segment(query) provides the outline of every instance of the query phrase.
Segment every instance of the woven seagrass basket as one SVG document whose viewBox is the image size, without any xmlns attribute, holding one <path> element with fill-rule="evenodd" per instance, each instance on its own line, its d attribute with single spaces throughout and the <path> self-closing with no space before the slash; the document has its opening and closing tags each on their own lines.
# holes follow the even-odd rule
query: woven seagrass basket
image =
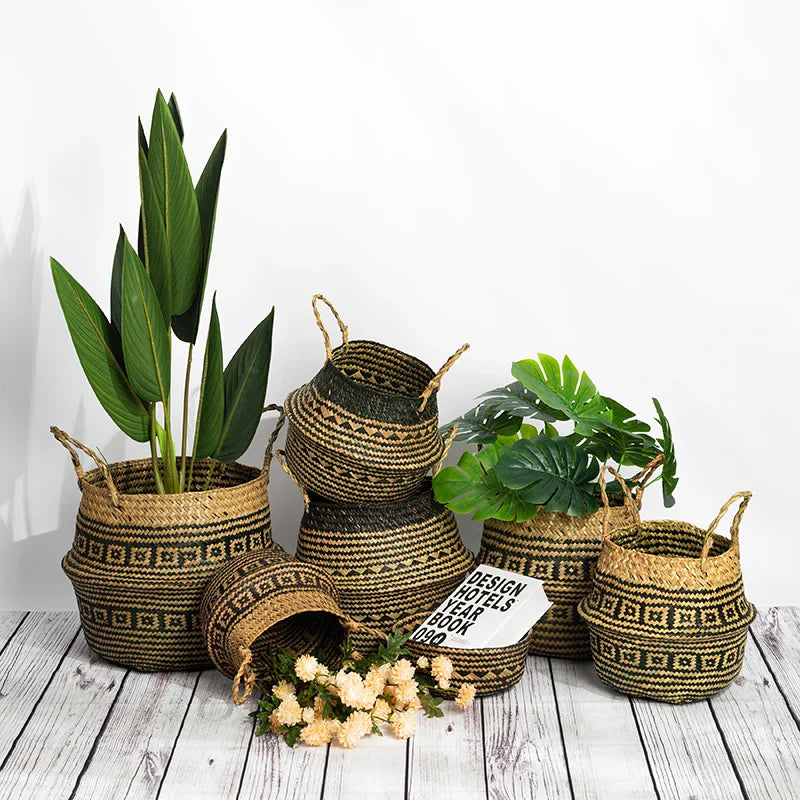
<svg viewBox="0 0 800 800">
<path fill-rule="evenodd" d="M 315 318 L 324 338 L 326 358 L 323 368 L 310 382 L 290 393 L 286 400 L 286 410 L 289 421 L 286 448 L 288 462 L 294 474 L 307 489 L 329 499 L 347 502 L 383 502 L 408 498 L 416 493 L 429 469 L 442 459 L 443 444 L 438 428 L 437 391 L 443 376 L 469 346 L 464 344 L 436 373 L 420 360 L 390 347 L 370 341 L 350 341 L 347 328 L 331 304 L 322 295 L 315 295 L 312 301 Z M 333 350 L 317 307 L 318 299 L 327 304 L 336 318 L 342 334 L 343 344 Z"/>
<path fill-rule="evenodd" d="M 61 564 L 75 591 L 83 632 L 91 649 L 107 660 L 142 671 L 198 669 L 210 665 L 199 621 L 200 601 L 207 582 L 220 566 L 236 555 L 272 544 L 268 495 L 268 468 L 273 444 L 283 420 L 282 416 L 273 435 L 262 470 L 236 463 L 216 468 L 205 486 L 211 462 L 206 460 L 195 463 L 193 491 L 180 494 L 156 495 L 151 460 L 146 459 L 109 464 L 63 432 L 53 427 L 53 434 L 70 452 L 82 494 L 73 545 Z M 94 459 L 98 468 L 84 473 L 77 450 L 81 450 Z"/>
<path fill-rule="evenodd" d="M 579 659 L 591 657 L 589 629 L 578 613 L 578 603 L 589 594 L 603 538 L 604 509 L 586 517 L 576 517 L 540 509 L 531 520 L 521 523 L 505 522 L 493 519 L 487 520 L 484 525 L 478 562 L 543 580 L 545 592 L 552 605 L 541 619 L 533 626 L 530 653 L 541 656 Z M 611 526 L 615 528 L 633 520 L 632 513 L 626 502 L 609 508 Z M 634 479 L 643 486 L 663 459 L 660 455 Z M 638 490 L 634 499 L 637 509 L 642 507 L 643 491 Z"/>
<path fill-rule="evenodd" d="M 270 692 L 272 681 L 266 670 L 263 655 L 271 646 L 280 645 L 296 655 L 304 653 L 323 654 L 327 665 L 335 668 L 346 634 L 356 632 L 378 634 L 350 617 L 341 607 L 337 587 L 328 572 L 313 564 L 303 563 L 275 548 L 245 554 L 227 563 L 209 583 L 202 602 L 202 625 L 209 654 L 219 670 L 233 680 L 232 695 L 237 704 L 244 702 L 255 688 Z M 446 654 L 451 658 L 454 668 L 451 692 L 465 682 L 473 683 L 479 696 L 508 688 L 520 679 L 525 667 L 528 642 L 524 639 L 515 647 L 480 650 L 448 650 L 410 642 L 406 645 L 413 656 Z M 411 630 L 415 622 L 406 620 L 397 625 L 399 629 Z"/>
<path fill-rule="evenodd" d="M 473 554 L 463 545 L 453 513 L 435 501 L 429 477 L 418 492 L 407 500 L 382 503 L 359 504 L 330 502 L 316 496 L 308 498 L 298 537 L 296 558 L 324 568 L 333 579 L 338 589 L 340 606 L 351 618 L 383 633 L 390 633 L 400 620 L 422 614 L 439 603 L 457 586 L 474 564 Z M 376 646 L 377 640 L 367 634 L 353 634 L 353 644 L 364 652 Z"/>
<path fill-rule="evenodd" d="M 710 697 L 728 686 L 741 671 L 749 625 L 757 614 L 755 608 L 745 597 L 740 566 L 739 525 L 752 493 L 740 492 L 727 501 L 707 530 L 678 521 L 637 521 L 613 532 L 604 540 L 591 594 L 580 603 L 579 612 L 590 628 L 593 661 L 600 680 L 625 693 L 675 703 L 685 703 Z M 715 533 L 726 512 L 737 501 L 741 501 L 732 523 L 730 540 Z"/>
</svg>

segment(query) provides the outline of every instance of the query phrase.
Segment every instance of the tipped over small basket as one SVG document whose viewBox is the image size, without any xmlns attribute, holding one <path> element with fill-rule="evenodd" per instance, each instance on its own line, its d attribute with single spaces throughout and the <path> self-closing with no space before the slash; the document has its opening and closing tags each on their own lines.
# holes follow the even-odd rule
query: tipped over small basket
<svg viewBox="0 0 800 800">
<path fill-rule="evenodd" d="M 756 616 L 756 608 L 745 598 L 740 564 L 739 525 L 752 493 L 739 491 L 726 502 L 707 530 L 679 521 L 635 521 L 633 525 L 610 531 L 604 540 L 591 594 L 580 603 L 579 612 L 589 626 L 593 661 L 600 680 L 625 693 L 675 703 L 685 703 L 710 697 L 728 686 L 741 671 L 749 625 Z M 730 540 L 716 534 L 716 529 L 730 507 L 740 501 L 732 523 Z"/>
</svg>

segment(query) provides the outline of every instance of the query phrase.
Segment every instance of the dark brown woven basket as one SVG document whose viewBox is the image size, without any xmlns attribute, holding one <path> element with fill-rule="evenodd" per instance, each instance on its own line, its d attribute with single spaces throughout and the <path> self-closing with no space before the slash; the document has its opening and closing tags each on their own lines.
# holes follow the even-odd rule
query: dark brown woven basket
<svg viewBox="0 0 800 800">
<path fill-rule="evenodd" d="M 333 579 L 338 589 L 340 606 L 348 616 L 372 628 L 389 634 L 400 620 L 423 614 L 436 605 L 454 589 L 474 564 L 474 557 L 462 542 L 453 513 L 435 501 L 428 478 L 417 494 L 408 500 L 379 504 L 351 504 L 330 502 L 316 496 L 311 497 L 302 520 L 297 545 L 297 559 L 323 567 Z M 353 634 L 354 645 L 360 650 L 369 650 L 378 643 L 367 634 Z"/>
<path fill-rule="evenodd" d="M 492 519 L 485 521 L 478 562 L 543 580 L 546 595 L 553 605 L 534 626 L 531 638 L 531 653 L 542 656 L 580 659 L 591 657 L 589 630 L 577 611 L 578 603 L 589 594 L 603 538 L 603 510 L 585 517 L 576 517 L 540 509 L 532 519 L 523 523 L 504 522 Z M 612 527 L 618 527 L 635 519 L 626 504 L 613 506 L 609 510 Z M 662 461 L 660 455 L 634 479 L 643 486 Z M 638 509 L 642 506 L 643 492 L 639 490 L 634 498 Z"/>
<path fill-rule="evenodd" d="M 344 502 L 379 502 L 406 499 L 416 493 L 429 469 L 442 459 L 443 443 L 438 430 L 437 392 L 442 378 L 469 345 L 464 346 L 436 373 L 420 360 L 388 346 L 369 341 L 349 341 L 347 328 L 331 304 L 320 294 L 311 300 L 316 320 L 323 334 L 326 351 L 326 361 L 321 371 L 308 383 L 290 393 L 286 400 L 286 410 L 289 421 L 286 449 L 289 466 L 302 485 L 323 497 Z M 343 344 L 334 350 L 317 308 L 317 300 L 325 302 L 333 312 L 342 333 Z"/>
<path fill-rule="evenodd" d="M 146 459 L 109 464 L 55 427 L 54 436 L 70 451 L 82 494 L 73 545 L 62 561 L 62 567 L 73 584 L 84 634 L 91 649 L 107 660 L 142 671 L 196 669 L 210 665 L 199 622 L 200 603 L 206 583 L 221 565 L 239 554 L 271 545 L 268 475 L 269 449 L 262 470 L 236 463 L 217 467 L 204 487 L 211 461 L 198 461 L 195 466 L 193 492 L 165 495 L 155 494 L 152 460 Z M 84 450 L 99 466 L 87 473 L 81 467 L 77 450 Z M 282 421 L 282 417 L 270 442 L 270 449 Z"/>
<path fill-rule="evenodd" d="M 621 692 L 680 704 L 706 698 L 729 686 L 741 670 L 748 629 L 757 612 L 745 597 L 740 566 L 739 524 L 752 493 L 740 491 L 728 501 L 706 531 L 681 521 L 640 521 L 611 533 L 604 541 L 591 594 L 581 602 L 578 610 L 590 628 L 593 661 L 599 678 Z M 714 533 L 725 513 L 737 500 L 741 501 L 733 521 L 730 540 Z"/>
<path fill-rule="evenodd" d="M 269 692 L 272 680 L 265 670 L 262 656 L 271 646 L 280 645 L 296 655 L 324 653 L 327 666 L 334 666 L 346 633 L 365 632 L 365 627 L 342 610 L 337 586 L 326 571 L 313 564 L 303 563 L 274 548 L 247 553 L 227 563 L 209 583 L 202 602 L 202 624 L 209 654 L 218 669 L 233 680 L 233 698 L 237 704 L 243 702 L 255 688 Z M 520 679 L 525 667 L 528 643 L 526 638 L 513 647 L 470 650 L 445 649 L 409 642 L 407 646 L 414 657 L 444 655 L 451 658 L 454 668 L 451 690 L 465 682 L 473 683 L 479 696 L 509 688 Z M 423 619 L 422 615 L 416 620 L 404 620 L 397 628 L 408 630 Z"/>
</svg>

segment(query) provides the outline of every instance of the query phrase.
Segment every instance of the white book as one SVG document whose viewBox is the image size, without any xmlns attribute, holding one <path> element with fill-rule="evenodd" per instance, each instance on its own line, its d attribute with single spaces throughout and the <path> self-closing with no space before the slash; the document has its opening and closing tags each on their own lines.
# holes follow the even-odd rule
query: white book
<svg viewBox="0 0 800 800">
<path fill-rule="evenodd" d="M 487 565 L 478 565 L 411 635 L 411 640 L 438 646 L 462 649 L 476 649 L 490 647 L 504 647 L 516 644 L 552 605 L 545 595 L 543 581 Z"/>
</svg>

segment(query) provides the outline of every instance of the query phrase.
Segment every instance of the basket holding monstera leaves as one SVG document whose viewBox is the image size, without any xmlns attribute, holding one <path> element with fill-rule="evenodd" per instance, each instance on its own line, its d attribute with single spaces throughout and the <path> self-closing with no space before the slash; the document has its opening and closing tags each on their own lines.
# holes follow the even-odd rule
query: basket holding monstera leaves
<svg viewBox="0 0 800 800">
<path fill-rule="evenodd" d="M 84 633 L 90 646 L 103 657 L 138 669 L 194 669 L 209 663 L 199 627 L 199 606 L 204 585 L 220 564 L 239 553 L 271 544 L 267 481 L 268 456 L 262 469 L 235 463 L 251 443 L 262 414 L 270 364 L 273 310 L 254 329 L 224 368 L 220 327 L 215 301 L 211 308 L 191 451 L 188 446 L 191 367 L 205 289 L 227 133 L 222 133 L 196 185 L 191 178 L 183 148 L 183 126 L 174 95 L 168 103 L 158 91 L 148 140 L 140 121 L 138 153 L 140 200 L 138 247 L 133 247 L 121 227 L 111 274 L 110 319 L 77 280 L 55 259 L 50 260 L 56 291 L 83 370 L 101 406 L 125 434 L 137 442 L 150 442 L 150 457 L 112 464 L 56 427 L 52 434 L 70 451 L 82 494 L 74 544 L 62 563 L 76 593 Z M 171 334 L 188 345 L 178 452 L 173 436 L 171 374 L 178 343 Z M 78 450 L 94 459 L 97 468 L 84 473 Z"/>
<path fill-rule="evenodd" d="M 617 401 L 599 393 L 594 383 L 565 356 L 561 364 L 551 356 L 539 354 L 538 360 L 523 360 L 512 364 L 513 383 L 486 393 L 478 405 L 453 422 L 458 425 L 456 439 L 477 445 L 477 452 L 465 451 L 456 466 L 445 467 L 433 480 L 436 499 L 457 513 L 467 513 L 485 522 L 478 561 L 545 580 L 545 593 L 554 605 L 535 626 L 531 652 L 541 655 L 578 658 L 590 656 L 588 630 L 577 612 L 577 603 L 589 592 L 602 539 L 604 513 L 608 513 L 611 529 L 628 521 L 630 514 L 618 481 L 608 485 L 609 510 L 600 509 L 601 496 L 597 480 L 602 464 L 637 470 L 625 480 L 634 490 L 635 502 L 640 506 L 646 485 L 661 482 L 664 504 L 669 507 L 675 503 L 672 494 L 677 484 L 675 454 L 670 426 L 657 399 L 653 398 L 660 435 L 652 434 L 650 426 Z"/>
</svg>

